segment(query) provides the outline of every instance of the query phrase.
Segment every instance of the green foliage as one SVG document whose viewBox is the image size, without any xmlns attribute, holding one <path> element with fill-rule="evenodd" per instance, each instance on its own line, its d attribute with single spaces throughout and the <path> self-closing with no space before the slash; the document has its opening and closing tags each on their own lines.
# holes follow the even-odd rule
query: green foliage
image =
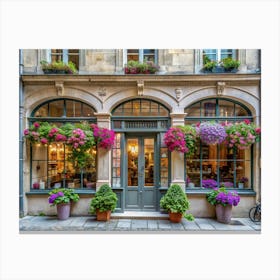
<svg viewBox="0 0 280 280">
<path fill-rule="evenodd" d="M 40 63 L 43 71 L 44 70 L 50 70 L 54 73 L 56 73 L 56 71 L 65 71 L 65 73 L 72 74 L 76 73 L 77 71 L 76 65 L 71 61 L 67 62 L 69 63 L 65 63 L 62 61 L 56 61 L 49 63 L 45 60 L 40 61 Z"/>
<path fill-rule="evenodd" d="M 194 154 L 197 148 L 196 145 L 197 137 L 197 133 L 195 128 L 191 125 L 186 125 L 184 126 L 180 126 L 180 127 L 183 132 L 185 136 L 186 145 L 188 148 L 188 152 L 185 154 L 188 156 L 190 156 Z"/>
<path fill-rule="evenodd" d="M 203 69 L 208 71 L 212 71 L 214 67 L 218 66 L 217 65 L 217 62 L 215 61 L 209 61 L 205 63 Z"/>
<path fill-rule="evenodd" d="M 97 209 L 101 212 L 108 211 L 108 210 L 113 211 L 115 210 L 117 204 L 117 200 L 118 200 L 116 195 L 112 190 L 108 184 L 103 184 L 92 199 L 90 205 L 90 213 L 95 214 Z"/>
<path fill-rule="evenodd" d="M 221 63 L 222 61 L 221 65 L 227 70 L 237 69 L 240 65 L 240 61 L 234 59 L 230 57 L 229 57 L 222 59 Z"/>
<path fill-rule="evenodd" d="M 174 184 L 172 185 L 171 185 L 167 191 L 167 193 L 162 197 L 160 201 L 160 205 L 161 207 L 169 212 L 174 213 L 182 213 L 184 218 L 191 221 L 195 219 L 194 218 L 192 214 L 188 214 L 184 213 L 189 209 L 190 205 L 190 204 L 186 195 L 183 191 L 180 185 Z"/>
<path fill-rule="evenodd" d="M 57 189 L 53 189 L 53 190 L 49 192 L 49 203 L 53 204 L 52 205 L 52 206 L 57 204 L 64 203 L 68 203 L 72 201 L 77 202 L 79 199 L 79 195 L 76 193 L 75 193 L 73 189 L 65 188 L 59 188 Z M 62 196 L 61 192 L 62 193 L 64 194 Z M 61 194 L 61 195 L 57 195 L 57 194 Z"/>
<path fill-rule="evenodd" d="M 216 205 L 217 204 L 216 197 L 220 191 L 221 190 L 222 190 L 223 192 L 224 188 L 221 188 L 220 190 L 218 189 L 214 189 L 210 191 L 212 192 L 207 193 L 206 196 L 207 201 L 212 205 Z"/>
</svg>

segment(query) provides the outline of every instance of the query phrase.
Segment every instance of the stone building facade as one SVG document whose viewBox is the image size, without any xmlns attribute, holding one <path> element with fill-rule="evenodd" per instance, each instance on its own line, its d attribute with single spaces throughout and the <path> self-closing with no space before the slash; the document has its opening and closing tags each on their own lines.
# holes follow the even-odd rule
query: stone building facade
<svg viewBox="0 0 280 280">
<path fill-rule="evenodd" d="M 202 73 L 205 53 L 210 50 L 196 49 L 157 49 L 151 50 L 97 49 L 63 50 L 29 49 L 20 51 L 20 126 L 21 132 L 33 122 L 42 120 L 57 123 L 87 121 L 96 123 L 100 126 L 113 129 L 117 135 L 115 148 L 109 151 L 98 149 L 93 150 L 94 161 L 83 174 L 67 163 L 67 150 L 57 145 L 53 146 L 37 147 L 20 138 L 20 214 L 55 214 L 55 209 L 49 206 L 47 199 L 50 189 L 58 186 L 73 187 L 81 198 L 74 206 L 72 210 L 73 215 L 87 215 L 90 201 L 96 191 L 102 184 L 108 183 L 118 195 L 117 211 L 160 211 L 159 200 L 173 182 L 180 184 L 189 198 L 193 215 L 199 217 L 210 217 L 214 215 L 214 210 L 205 199 L 206 190 L 200 185 L 203 179 L 212 178 L 231 183 L 231 187 L 241 195 L 241 202 L 233 211 L 234 216 L 243 217 L 248 215 L 248 211 L 260 197 L 261 190 L 260 171 L 260 144 L 256 142 L 250 150 L 234 153 L 224 147 L 206 147 L 199 144 L 196 156 L 189 160 L 179 152 L 168 152 L 163 142 L 163 136 L 169 127 L 199 122 L 205 120 L 237 121 L 249 118 L 253 122 L 260 126 L 261 98 L 260 50 L 254 49 L 226 50 L 211 50 L 210 58 L 218 60 L 228 55 L 237 59 L 241 62 L 238 73 Z M 68 62 L 72 57 L 78 68 L 78 74 L 44 74 L 39 61 L 52 61 L 55 57 Z M 157 74 L 124 74 L 124 66 L 132 57 L 137 60 L 153 60 L 159 67 Z M 247 185 L 239 188 L 238 181 L 242 176 L 248 179 Z M 33 187 L 36 182 L 41 184 L 39 189 Z M 193 185 L 187 184 L 187 178 L 193 181 Z"/>
</svg>

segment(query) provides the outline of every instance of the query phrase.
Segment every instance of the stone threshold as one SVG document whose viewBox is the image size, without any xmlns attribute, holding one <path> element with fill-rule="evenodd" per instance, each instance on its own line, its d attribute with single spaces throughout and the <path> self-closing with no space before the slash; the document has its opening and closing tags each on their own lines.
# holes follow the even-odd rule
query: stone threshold
<svg viewBox="0 0 280 280">
<path fill-rule="evenodd" d="M 170 215 L 159 212 L 139 211 L 126 211 L 122 213 L 112 213 L 111 215 L 111 219 L 139 219 L 148 220 L 146 219 L 153 220 L 157 219 L 164 220 L 168 220 Z"/>
</svg>

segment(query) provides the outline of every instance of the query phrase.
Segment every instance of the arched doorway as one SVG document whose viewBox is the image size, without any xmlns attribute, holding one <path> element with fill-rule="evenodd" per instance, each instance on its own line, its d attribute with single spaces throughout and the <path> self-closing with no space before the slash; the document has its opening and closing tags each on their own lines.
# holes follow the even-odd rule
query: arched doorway
<svg viewBox="0 0 280 280">
<path fill-rule="evenodd" d="M 117 134 L 116 144 L 113 150 L 112 157 L 112 184 L 113 188 L 123 188 L 123 209 L 127 210 L 148 211 L 154 211 L 159 210 L 160 189 L 168 187 L 170 181 L 169 170 L 169 156 L 168 151 L 163 142 L 163 135 L 170 125 L 169 114 L 169 110 L 163 105 L 157 102 L 151 100 L 138 98 L 124 102 L 113 109 L 112 114 L 112 127 Z"/>
</svg>

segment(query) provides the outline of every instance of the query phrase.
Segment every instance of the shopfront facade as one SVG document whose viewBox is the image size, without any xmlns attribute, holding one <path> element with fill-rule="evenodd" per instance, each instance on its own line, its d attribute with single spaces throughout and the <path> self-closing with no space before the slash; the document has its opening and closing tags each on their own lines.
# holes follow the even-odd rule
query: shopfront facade
<svg viewBox="0 0 280 280">
<path fill-rule="evenodd" d="M 213 208 L 206 202 L 205 195 L 208 190 L 202 187 L 202 180 L 211 178 L 220 183 L 225 182 L 241 195 L 241 202 L 234 210 L 234 215 L 240 217 L 247 216 L 249 210 L 261 196 L 260 169 L 260 143 L 254 144 L 251 149 L 237 152 L 222 145 L 208 146 L 197 143 L 196 153 L 190 158 L 179 152 L 169 152 L 163 140 L 164 134 L 170 127 L 187 124 L 196 124 L 205 120 L 231 122 L 248 119 L 260 126 L 261 75 L 257 69 L 259 65 L 259 50 L 234 50 L 227 54 L 235 56 L 243 62 L 238 73 L 215 73 L 207 74 L 199 72 L 203 58 L 203 50 L 81 50 L 77 59 L 73 50 L 69 54 L 75 58 L 79 66 L 79 73 L 74 75 L 43 75 L 38 61 L 57 55 L 64 59 L 68 57 L 65 49 L 61 53 L 47 50 L 22 50 L 23 67 L 20 92 L 22 102 L 20 110 L 20 119 L 22 131 L 33 123 L 46 121 L 58 125 L 69 123 L 86 122 L 114 130 L 116 134 L 114 147 L 110 150 L 99 149 L 95 146 L 89 151 L 91 160 L 85 169 L 79 170 L 72 165 L 68 155 L 72 152 L 65 144 L 55 143 L 48 145 L 32 144 L 22 138 L 20 145 L 22 149 L 22 159 L 20 197 L 21 215 L 55 214 L 55 209 L 49 206 L 47 198 L 50 190 L 57 187 L 65 187 L 74 188 L 81 198 L 74 206 L 72 210 L 73 215 L 88 215 L 90 201 L 99 187 L 104 184 L 109 184 L 118 196 L 118 203 L 116 211 L 160 211 L 159 200 L 173 182 L 181 185 L 190 201 L 193 215 L 199 217 L 210 217 L 214 215 Z M 142 60 L 146 57 L 153 60 L 161 67 L 157 73 L 152 75 L 143 74 L 127 75 L 123 73 L 124 64 L 131 58 Z M 248 179 L 245 185 L 241 186 L 238 181 L 242 176 Z M 216 55 L 224 55 L 220 50 Z"/>
</svg>

